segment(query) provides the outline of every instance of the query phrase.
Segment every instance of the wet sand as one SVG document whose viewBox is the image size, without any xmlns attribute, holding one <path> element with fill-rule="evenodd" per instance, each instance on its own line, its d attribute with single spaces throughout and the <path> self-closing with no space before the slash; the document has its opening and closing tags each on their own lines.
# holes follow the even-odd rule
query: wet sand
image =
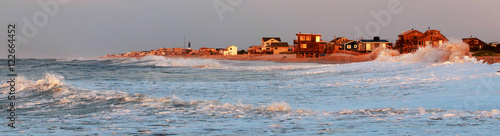
<svg viewBox="0 0 500 136">
<path fill-rule="evenodd" d="M 270 55 L 250 54 L 246 54 L 242 55 L 232 55 L 228 56 L 220 55 L 185 55 L 167 56 L 164 57 L 172 57 L 195 58 L 212 59 L 223 60 L 227 60 L 250 61 L 270 61 L 286 63 L 311 63 L 334 64 L 340 64 L 357 62 L 361 62 L 373 60 L 374 58 L 366 57 L 369 55 L 360 55 L 354 56 L 356 55 L 340 54 L 335 54 L 326 56 L 322 56 L 318 58 L 296 58 L 296 54 L 276 54 Z"/>
</svg>

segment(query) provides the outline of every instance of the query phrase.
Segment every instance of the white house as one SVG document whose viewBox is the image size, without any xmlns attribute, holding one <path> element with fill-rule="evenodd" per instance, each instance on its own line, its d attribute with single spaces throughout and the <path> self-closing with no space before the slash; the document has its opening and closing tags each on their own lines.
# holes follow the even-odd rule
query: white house
<svg viewBox="0 0 500 136">
<path fill-rule="evenodd" d="M 262 45 L 261 43 L 261 50 L 270 50 L 273 49 L 269 46 L 271 46 L 271 43 L 277 43 L 281 42 L 281 41 L 280 37 L 263 37 L 261 41 Z"/>
<path fill-rule="evenodd" d="M 224 51 L 224 55 L 237 55 L 237 51 L 238 51 L 236 46 L 232 45 L 227 47 L 227 51 L 228 52 Z"/>
</svg>

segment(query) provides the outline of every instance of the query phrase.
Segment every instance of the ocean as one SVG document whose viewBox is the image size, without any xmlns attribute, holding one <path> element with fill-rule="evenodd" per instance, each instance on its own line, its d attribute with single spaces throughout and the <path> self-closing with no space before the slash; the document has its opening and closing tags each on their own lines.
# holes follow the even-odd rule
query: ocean
<svg viewBox="0 0 500 136">
<path fill-rule="evenodd" d="M 500 133 L 500 73 L 500 64 L 487 65 L 466 56 L 455 56 L 443 50 L 433 49 L 422 49 L 414 53 L 394 57 L 390 52 L 381 52 L 376 60 L 366 62 L 341 64 L 291 63 L 178 58 L 168 58 L 157 56 L 149 56 L 142 58 L 90 59 L 18 59 L 16 65 L 17 80 L 16 85 L 16 121 L 14 129 L 7 126 L 9 85 L 5 75 L 1 87 L 2 105 L 0 135 L 323 135 L 494 135 Z M 0 67 L 0 76 L 8 73 L 6 65 Z"/>
</svg>

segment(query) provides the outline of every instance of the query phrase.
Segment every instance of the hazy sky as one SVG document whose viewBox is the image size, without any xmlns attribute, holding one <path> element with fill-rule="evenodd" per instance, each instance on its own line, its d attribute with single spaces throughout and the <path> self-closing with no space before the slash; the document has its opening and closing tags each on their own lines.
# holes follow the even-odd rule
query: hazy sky
<svg viewBox="0 0 500 136">
<path fill-rule="evenodd" d="M 107 54 L 156 49 L 164 47 L 183 47 L 183 37 L 190 41 L 193 48 L 197 49 L 201 47 L 226 47 L 230 45 L 236 45 L 240 49 L 247 49 L 252 45 L 259 45 L 262 36 L 276 36 L 281 37 L 282 41 L 292 43 L 296 32 L 323 34 L 322 39 L 328 41 L 337 36 L 343 36 L 350 39 L 361 38 L 356 29 L 368 36 L 376 35 L 394 42 L 402 31 L 414 28 L 424 32 L 429 27 L 440 30 L 443 34 L 449 38 L 477 37 L 488 43 L 500 40 L 500 0 L 424 0 L 402 1 L 394 3 L 390 1 L 378 0 L 65 0 L 55 6 L 48 6 L 48 10 L 44 10 L 43 2 L 54 2 L 54 0 L 0 0 L 0 40 L 2 44 L 0 56 L 7 57 L 7 23 L 16 23 L 17 35 L 24 37 L 28 41 L 18 42 L 17 51 L 18 57 L 27 58 L 89 58 L 103 56 Z M 35 33 L 29 26 L 30 22 L 37 31 Z M 380 17 L 374 16 L 371 12 L 381 15 Z M 222 16 L 218 14 L 217 9 L 221 10 Z M 390 20 L 385 16 L 389 12 Z M 396 5 L 394 9 L 389 5 Z M 377 20 L 381 18 L 382 22 Z"/>
</svg>

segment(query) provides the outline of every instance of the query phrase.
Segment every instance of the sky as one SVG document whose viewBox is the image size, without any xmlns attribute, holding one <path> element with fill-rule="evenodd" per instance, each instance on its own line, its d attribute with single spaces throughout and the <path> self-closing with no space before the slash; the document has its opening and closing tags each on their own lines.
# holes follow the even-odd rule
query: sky
<svg viewBox="0 0 500 136">
<path fill-rule="evenodd" d="M 487 43 L 500 41 L 500 1 L 496 0 L 405 0 L 401 1 L 389 0 L 103 0 L 0 0 L 0 39 L 1 47 L 0 56 L 7 58 L 7 24 L 16 24 L 16 58 L 94 58 L 108 54 L 149 50 L 163 48 L 184 47 L 184 36 L 195 50 L 201 47 L 222 48 L 232 45 L 245 50 L 252 45 L 260 45 L 261 37 L 281 37 L 282 41 L 292 44 L 298 32 L 322 34 L 322 39 L 328 41 L 340 36 L 352 39 L 370 38 L 376 36 L 395 42 L 398 34 L 405 30 L 415 29 L 424 32 L 429 28 L 436 29 L 449 38 L 456 38 L 477 37 Z"/>
</svg>

